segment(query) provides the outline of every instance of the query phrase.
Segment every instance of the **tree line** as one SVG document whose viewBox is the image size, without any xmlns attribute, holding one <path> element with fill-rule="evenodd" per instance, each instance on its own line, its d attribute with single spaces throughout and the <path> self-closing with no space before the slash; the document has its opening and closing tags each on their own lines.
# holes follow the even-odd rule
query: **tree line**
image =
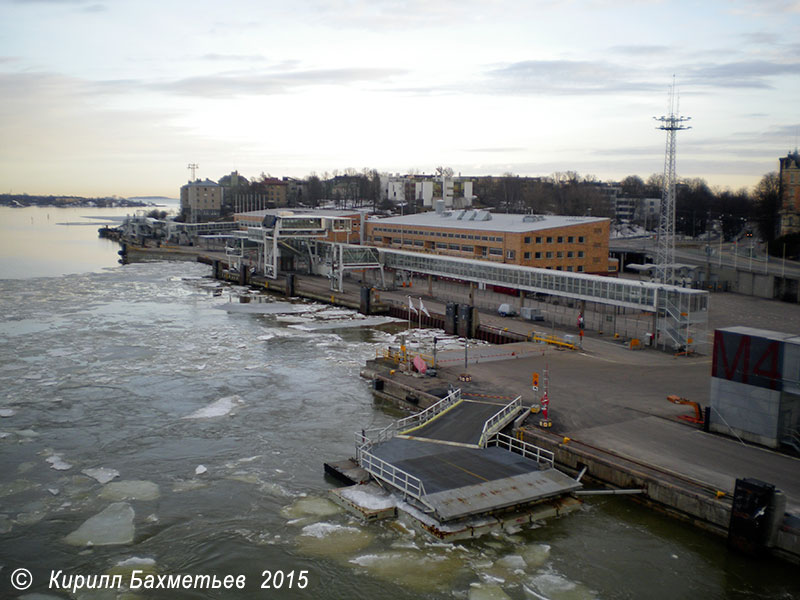
<svg viewBox="0 0 800 600">
<path fill-rule="evenodd" d="M 663 190 L 663 174 L 655 173 L 644 179 L 637 175 L 630 175 L 615 184 L 603 182 L 593 175 L 582 175 L 574 171 L 564 171 L 541 177 L 524 177 L 508 172 L 498 176 L 471 177 L 476 206 L 501 212 L 615 217 L 614 199 L 616 195 L 631 199 L 661 198 Z M 753 189 L 742 188 L 736 191 L 710 186 L 703 178 L 683 178 L 676 185 L 676 233 L 696 237 L 706 234 L 713 223 L 719 223 L 725 240 L 731 240 L 752 226 L 765 242 L 774 242 L 777 236 L 780 205 L 779 177 L 776 172 L 765 174 Z M 389 177 L 370 167 L 359 170 L 348 168 L 320 174 L 313 172 L 293 186 L 287 196 L 287 205 L 315 207 L 330 202 L 337 208 L 366 208 L 389 211 L 395 206 L 382 195 L 381 177 Z M 240 176 L 238 191 L 258 193 L 275 179 L 263 172 L 259 177 L 248 180 Z M 413 197 L 408 197 L 404 212 L 415 212 L 424 209 Z M 652 230 L 658 225 L 654 218 L 647 221 L 639 216 L 639 223 Z M 452 169 L 437 167 L 435 176 L 452 175 Z"/>
</svg>

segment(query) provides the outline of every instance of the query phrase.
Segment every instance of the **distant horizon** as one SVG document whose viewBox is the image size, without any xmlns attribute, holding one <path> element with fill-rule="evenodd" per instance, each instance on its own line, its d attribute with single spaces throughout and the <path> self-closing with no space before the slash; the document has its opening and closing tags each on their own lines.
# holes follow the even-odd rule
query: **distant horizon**
<svg viewBox="0 0 800 600">
<path fill-rule="evenodd" d="M 132 195 L 127 195 L 116 192 L 93 194 L 89 195 L 70 192 L 46 192 L 14 191 L 0 192 L 1 195 L 49 196 L 56 197 L 79 197 L 88 199 L 117 197 L 129 200 L 154 198 L 159 199 L 180 200 L 180 188 L 192 180 L 188 178 L 176 185 L 177 195 L 170 196 L 164 193 L 159 194 L 151 193 L 136 193 Z M 762 177 L 770 172 L 778 172 L 776 157 L 776 168 L 755 177 L 752 184 L 736 185 L 724 185 L 716 184 L 701 176 L 682 176 L 678 173 L 678 180 L 699 178 L 705 180 L 710 189 L 737 191 L 745 187 L 749 193 L 758 184 Z M 607 179 L 598 177 L 593 173 L 577 173 L 582 176 L 594 175 L 599 183 L 619 183 L 627 176 L 639 176 L 645 183 L 651 175 L 662 175 L 662 172 L 655 172 L 644 175 L 631 173 L 618 178 Z M 513 175 L 523 178 L 550 178 L 554 173 L 577 172 L 572 169 L 564 169 L 545 174 L 527 175 L 513 172 Z M 493 177 L 504 177 L 504 173 L 489 173 L 480 175 L 461 173 L 456 171 L 453 176 L 466 178 Z M 313 173 L 320 177 L 327 171 L 312 171 L 304 176 L 295 176 L 280 174 L 272 174 L 276 178 L 289 177 L 300 180 L 305 180 Z M 227 171 L 223 175 L 215 176 L 203 176 L 198 174 L 196 178 L 202 180 L 209 179 L 217 183 L 222 177 L 229 175 L 232 171 Z M 401 171 L 393 170 L 391 171 L 380 171 L 381 174 L 388 174 L 393 177 L 397 174 L 401 177 L 410 175 Z M 259 178 L 260 174 L 247 176 L 240 171 L 239 175 L 249 181 Z M 415 169 L 415 175 L 435 176 L 435 173 L 426 173 Z M 344 169 L 330 169 L 327 174 L 332 178 L 332 171 L 336 170 L 341 174 Z"/>
</svg>

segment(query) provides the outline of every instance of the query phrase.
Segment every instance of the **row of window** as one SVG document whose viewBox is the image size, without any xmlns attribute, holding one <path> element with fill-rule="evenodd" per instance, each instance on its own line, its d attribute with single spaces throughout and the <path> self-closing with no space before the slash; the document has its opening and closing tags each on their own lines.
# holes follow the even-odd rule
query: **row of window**
<svg viewBox="0 0 800 600">
<path fill-rule="evenodd" d="M 567 243 L 575 243 L 576 236 L 535 236 L 535 244 L 541 244 L 544 238 L 546 244 L 550 244 L 556 241 L 556 243 L 564 243 L 565 238 Z M 527 236 L 523 238 L 525 244 L 530 244 L 534 236 Z M 578 243 L 585 243 L 585 236 L 577 236 Z"/>
<path fill-rule="evenodd" d="M 581 250 L 577 251 L 570 251 L 524 252 L 523 256 L 524 260 L 531 260 L 532 254 L 534 260 L 558 258 L 585 258 L 585 253 Z M 450 250 L 470 253 L 474 253 L 475 247 L 471 245 L 463 245 L 440 242 L 436 242 L 435 247 L 438 250 Z M 392 238 L 391 242 L 396 245 L 400 245 L 420 247 L 424 246 L 424 240 L 412 240 L 396 238 Z M 503 256 L 503 251 L 499 248 L 489 247 L 482 247 L 482 256 Z M 514 250 L 506 250 L 506 259 L 513 260 L 517 257 Z M 381 238 L 369 238 L 368 236 L 367 241 L 379 241 Z"/>
<path fill-rule="evenodd" d="M 504 238 L 493 236 L 485 236 L 466 234 L 458 234 L 434 231 L 404 230 L 394 228 L 380 227 L 374 227 L 373 232 L 382 232 L 397 235 L 402 233 L 406 235 L 425 235 L 434 237 L 451 238 L 456 238 L 472 240 L 476 240 L 496 242 L 502 242 Z"/>
</svg>

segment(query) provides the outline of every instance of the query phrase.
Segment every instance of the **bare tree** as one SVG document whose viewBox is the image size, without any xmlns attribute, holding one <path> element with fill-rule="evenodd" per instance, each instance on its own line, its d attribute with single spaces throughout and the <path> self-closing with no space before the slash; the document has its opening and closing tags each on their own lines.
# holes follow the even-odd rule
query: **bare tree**
<svg viewBox="0 0 800 600">
<path fill-rule="evenodd" d="M 756 223 L 761 237 L 764 241 L 771 242 L 776 238 L 779 227 L 779 212 L 781 208 L 780 187 L 780 180 L 777 172 L 772 172 L 763 176 L 759 183 L 755 186 L 753 195 L 754 203 L 754 212 L 753 219 Z"/>
</svg>

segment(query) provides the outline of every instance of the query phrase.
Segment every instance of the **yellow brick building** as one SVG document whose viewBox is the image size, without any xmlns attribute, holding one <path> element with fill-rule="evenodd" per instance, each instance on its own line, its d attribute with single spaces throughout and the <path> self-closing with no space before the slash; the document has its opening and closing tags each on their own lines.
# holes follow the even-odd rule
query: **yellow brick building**
<svg viewBox="0 0 800 600">
<path fill-rule="evenodd" d="M 796 151 L 780 159 L 780 186 L 781 200 L 779 236 L 800 232 L 800 154 Z"/>
<path fill-rule="evenodd" d="M 606 218 L 507 214 L 497 214 L 479 210 L 463 210 L 443 212 L 427 212 L 404 216 L 368 220 L 365 224 L 365 243 L 370 245 L 532 267 L 602 275 L 617 275 L 617 261 L 609 258 L 609 238 L 610 220 Z"/>
</svg>

